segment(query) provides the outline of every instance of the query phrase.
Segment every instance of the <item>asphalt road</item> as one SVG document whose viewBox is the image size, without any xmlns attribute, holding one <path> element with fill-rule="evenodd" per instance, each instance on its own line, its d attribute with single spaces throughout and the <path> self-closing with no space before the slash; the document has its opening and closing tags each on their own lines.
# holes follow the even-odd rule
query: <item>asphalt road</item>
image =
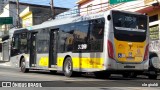
<svg viewBox="0 0 160 90">
<path fill-rule="evenodd" d="M 7 82 L 11 81 L 13 83 L 41 83 L 43 88 L 41 88 L 39 89 L 51 90 L 64 90 L 62 89 L 71 90 L 93 90 L 160 90 L 160 77 L 159 76 L 157 80 L 151 80 L 147 78 L 149 77 L 143 76 L 139 76 L 136 78 L 122 78 L 122 76 L 120 75 L 113 75 L 108 79 L 96 79 L 93 74 L 86 75 L 86 74 L 79 77 L 68 78 L 63 75 L 63 73 L 52 74 L 48 71 L 40 71 L 32 70 L 28 73 L 23 73 L 17 68 L 8 67 L 0 66 L 0 86 L 2 86 L 1 82 Z M 20 89 L 21 90 L 22 88 L 7 88 L 8 89 L 12 89 L 12 90 L 16 89 L 16 90 Z M 152 85 L 158 85 L 159 87 L 148 87 Z M 40 88 L 30 88 L 31 90 L 35 90 Z M 1 89 L 7 89 L 5 88 L 0 88 Z M 17 87 L 14 85 L 13 85 L 13 86 Z M 27 88 L 23 88 L 24 89 L 26 89 Z"/>
</svg>

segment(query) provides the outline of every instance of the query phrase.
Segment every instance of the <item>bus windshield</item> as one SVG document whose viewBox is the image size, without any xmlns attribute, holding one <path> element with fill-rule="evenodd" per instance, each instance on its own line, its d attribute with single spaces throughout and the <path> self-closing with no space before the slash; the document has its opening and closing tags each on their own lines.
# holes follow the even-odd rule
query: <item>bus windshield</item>
<svg viewBox="0 0 160 90">
<path fill-rule="evenodd" d="M 141 32 L 145 32 L 147 29 L 147 16 L 143 15 L 132 14 L 119 12 L 118 11 L 114 11 L 112 12 L 113 18 L 113 24 L 115 29 L 118 30 L 132 31 Z"/>
<path fill-rule="evenodd" d="M 146 37 L 147 25 L 147 16 L 138 14 L 133 14 L 122 12 L 117 11 L 113 11 L 112 14 L 113 21 L 113 25 L 114 35 L 117 40 L 124 41 L 138 42 L 142 42 L 145 41 Z"/>
</svg>

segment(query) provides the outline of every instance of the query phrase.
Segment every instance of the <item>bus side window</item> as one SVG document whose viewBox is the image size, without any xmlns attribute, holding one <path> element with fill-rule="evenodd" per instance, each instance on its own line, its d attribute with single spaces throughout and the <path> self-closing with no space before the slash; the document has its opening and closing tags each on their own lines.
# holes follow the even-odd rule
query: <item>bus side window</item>
<svg viewBox="0 0 160 90">
<path fill-rule="evenodd" d="M 91 50 L 89 51 L 96 51 L 100 52 L 103 51 L 103 46 L 104 32 L 104 19 L 95 19 L 97 20 L 92 20 L 92 24 L 90 24 L 91 26 L 90 25 L 91 29 L 90 27 L 91 32 L 90 41 Z"/>
<path fill-rule="evenodd" d="M 89 50 L 89 46 L 88 43 L 90 35 L 89 26 L 89 22 L 87 21 L 83 21 L 79 22 L 75 24 L 76 26 L 73 33 L 73 37 L 74 39 L 73 40 L 74 44 L 73 48 L 74 46 L 74 51 L 78 52 L 77 51 L 79 52 L 80 51 L 84 51 L 85 52 Z M 84 45 L 87 46 L 83 48 L 82 46 Z"/>
<path fill-rule="evenodd" d="M 27 51 L 27 33 L 23 33 L 21 34 L 20 43 L 20 49 L 22 53 Z"/>
</svg>

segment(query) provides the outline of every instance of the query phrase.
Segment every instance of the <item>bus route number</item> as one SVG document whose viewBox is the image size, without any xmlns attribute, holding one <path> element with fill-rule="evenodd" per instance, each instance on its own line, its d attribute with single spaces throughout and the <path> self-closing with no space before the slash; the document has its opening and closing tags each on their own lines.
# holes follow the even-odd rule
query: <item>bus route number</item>
<svg viewBox="0 0 160 90">
<path fill-rule="evenodd" d="M 134 22 L 136 22 L 136 18 L 135 17 L 125 16 L 125 21 Z"/>
<path fill-rule="evenodd" d="M 87 44 L 79 44 L 78 47 L 79 50 L 82 50 L 87 49 Z"/>
</svg>

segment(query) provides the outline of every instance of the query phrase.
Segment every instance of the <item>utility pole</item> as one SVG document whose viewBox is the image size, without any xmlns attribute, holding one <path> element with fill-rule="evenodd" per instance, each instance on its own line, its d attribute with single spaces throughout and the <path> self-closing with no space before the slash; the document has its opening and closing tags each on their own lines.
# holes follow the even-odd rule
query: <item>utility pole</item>
<svg viewBox="0 0 160 90">
<path fill-rule="evenodd" d="M 19 0 L 16 0 L 17 6 L 17 22 L 16 20 L 17 24 L 17 28 L 20 28 L 20 22 L 19 9 Z"/>
<path fill-rule="evenodd" d="M 51 0 L 51 12 L 52 10 L 51 15 L 54 20 L 55 16 L 55 12 L 54 5 L 54 0 Z"/>
</svg>

